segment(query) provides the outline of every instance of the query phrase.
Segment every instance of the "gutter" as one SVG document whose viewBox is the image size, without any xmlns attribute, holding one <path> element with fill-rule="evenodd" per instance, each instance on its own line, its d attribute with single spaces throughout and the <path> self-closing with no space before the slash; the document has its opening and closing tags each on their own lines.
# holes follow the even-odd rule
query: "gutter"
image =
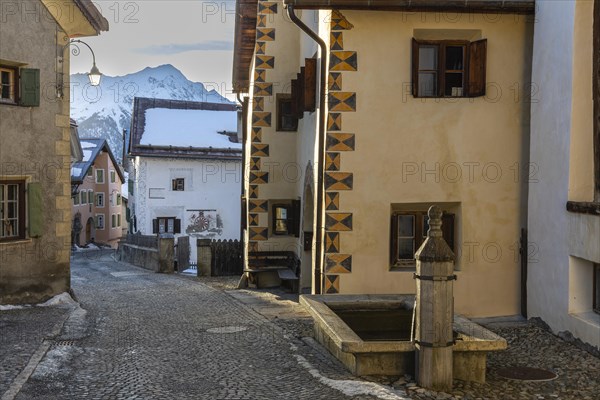
<svg viewBox="0 0 600 400">
<path fill-rule="evenodd" d="M 318 141 L 318 158 L 316 165 L 318 169 L 317 174 L 317 206 L 316 223 L 317 227 L 316 231 L 315 282 L 315 294 L 321 294 L 323 283 L 323 247 L 324 227 L 323 221 L 324 205 L 325 201 L 324 196 L 324 177 L 325 155 L 325 132 L 327 112 L 326 108 L 327 102 L 326 95 L 328 71 L 326 61 L 327 47 L 322 38 L 299 19 L 295 13 L 293 4 L 288 4 L 287 9 L 288 15 L 293 23 L 296 25 L 312 39 L 317 43 L 320 48 L 320 67 L 319 98 L 320 116 L 317 141 Z"/>
</svg>

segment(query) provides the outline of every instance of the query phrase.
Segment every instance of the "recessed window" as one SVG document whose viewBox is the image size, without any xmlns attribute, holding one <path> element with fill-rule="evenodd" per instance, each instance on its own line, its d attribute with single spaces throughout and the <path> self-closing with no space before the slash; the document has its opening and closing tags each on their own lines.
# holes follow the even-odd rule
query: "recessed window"
<svg viewBox="0 0 600 400">
<path fill-rule="evenodd" d="M 85 191 L 81 191 L 80 194 L 81 197 L 80 204 L 84 205 L 87 204 L 87 192 Z"/>
<path fill-rule="evenodd" d="M 25 181 L 0 181 L 0 241 L 5 241 L 21 239 L 25 238 Z"/>
<path fill-rule="evenodd" d="M 16 103 L 17 99 L 17 73 L 16 69 L 11 68 L 3 66 L 0 66 L 0 101 L 12 103 Z"/>
<path fill-rule="evenodd" d="M 284 203 L 274 204 L 271 207 L 271 231 L 272 235 L 292 235 L 290 236 L 300 237 L 300 226 L 299 222 L 300 212 L 300 200 L 289 200 Z"/>
<path fill-rule="evenodd" d="M 117 227 L 121 227 L 121 214 L 117 214 Z"/>
<path fill-rule="evenodd" d="M 104 219 L 104 214 L 97 214 L 95 217 L 96 229 L 98 229 L 103 230 L 105 226 Z"/>
<path fill-rule="evenodd" d="M 104 207 L 105 204 L 104 193 L 96 193 L 96 207 Z"/>
<path fill-rule="evenodd" d="M 174 217 L 160 217 L 153 220 L 153 233 L 163 234 L 164 233 L 171 233 L 176 234 L 181 233 L 181 220 Z"/>
<path fill-rule="evenodd" d="M 600 314 L 600 264 L 596 263 L 593 266 L 594 271 L 593 274 L 593 308 L 594 312 Z"/>
<path fill-rule="evenodd" d="M 279 94 L 277 96 L 277 131 L 297 131 L 298 125 L 298 119 L 294 112 L 294 107 L 292 101 L 291 95 Z"/>
<path fill-rule="evenodd" d="M 443 40 L 435 41 L 426 41 L 413 39 L 413 96 L 418 97 L 473 97 L 485 95 L 485 80 L 487 40 L 481 40 L 476 42 Z"/>
<path fill-rule="evenodd" d="M 87 172 L 87 176 L 90 177 L 94 176 L 93 175 L 93 167 L 90 167 Z"/>
<path fill-rule="evenodd" d="M 397 212 L 392 214 L 390 247 L 391 251 L 391 266 L 400 267 L 406 266 L 411 267 L 415 265 L 415 254 L 427 237 L 427 233 L 429 228 L 427 211 L 414 211 L 410 212 Z M 454 215 L 444 212 L 442 219 L 442 232 L 444 238 L 454 252 Z"/>
<path fill-rule="evenodd" d="M 111 217 L 111 228 L 113 228 L 113 229 L 117 227 L 117 216 L 116 214 L 112 214 Z"/>
<path fill-rule="evenodd" d="M 121 205 L 122 203 L 122 199 L 121 194 L 117 194 L 116 197 L 116 203 L 117 205 Z"/>
<path fill-rule="evenodd" d="M 110 172 L 110 181 L 111 183 L 115 183 L 116 181 L 116 171 L 112 170 Z"/>
<path fill-rule="evenodd" d="M 175 191 L 184 191 L 185 189 L 185 179 L 183 178 L 177 178 L 172 180 L 172 190 Z"/>
<path fill-rule="evenodd" d="M 101 184 L 102 184 L 105 182 L 104 179 L 104 170 L 102 169 L 96 169 L 96 183 Z"/>
</svg>

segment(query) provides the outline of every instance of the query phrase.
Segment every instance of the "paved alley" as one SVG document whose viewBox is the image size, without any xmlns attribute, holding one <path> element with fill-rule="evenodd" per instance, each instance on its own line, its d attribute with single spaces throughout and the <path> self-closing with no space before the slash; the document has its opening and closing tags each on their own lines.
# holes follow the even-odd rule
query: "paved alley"
<svg viewBox="0 0 600 400">
<path fill-rule="evenodd" d="M 379 393 L 381 398 L 400 398 L 387 389 L 371 383 L 355 381 L 339 364 L 297 338 L 287 338 L 281 329 L 225 293 L 195 281 L 174 275 L 154 274 L 142 269 L 113 261 L 111 253 L 77 253 L 72 263 L 72 286 L 82 309 L 77 308 L 64 323 L 61 333 L 50 342 L 48 351 L 17 395 L 16 399 L 338 399 L 354 398 L 373 399 L 364 392 Z"/>
</svg>

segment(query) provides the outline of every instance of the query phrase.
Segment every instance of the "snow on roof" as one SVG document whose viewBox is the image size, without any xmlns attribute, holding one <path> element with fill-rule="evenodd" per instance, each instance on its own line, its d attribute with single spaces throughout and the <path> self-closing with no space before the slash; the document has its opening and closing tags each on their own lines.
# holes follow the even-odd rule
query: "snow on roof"
<svg viewBox="0 0 600 400">
<path fill-rule="evenodd" d="M 157 108 L 150 108 L 145 111 L 145 126 L 143 135 L 139 143 L 143 145 L 189 147 L 224 149 L 230 148 L 235 149 L 241 149 L 243 144 L 231 142 L 228 136 L 217 132 L 225 131 L 232 132 L 237 132 L 237 111 L 192 110 Z"/>
</svg>

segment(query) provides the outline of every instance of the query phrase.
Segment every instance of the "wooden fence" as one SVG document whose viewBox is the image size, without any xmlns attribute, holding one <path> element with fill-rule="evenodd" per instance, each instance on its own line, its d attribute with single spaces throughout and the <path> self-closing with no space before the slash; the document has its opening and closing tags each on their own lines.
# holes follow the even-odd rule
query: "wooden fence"
<svg viewBox="0 0 600 400">
<path fill-rule="evenodd" d="M 202 239 L 197 241 L 198 249 L 198 275 L 208 275 L 207 267 L 210 266 L 210 276 L 241 276 L 243 272 L 243 250 L 242 243 L 237 240 L 212 240 Z"/>
<path fill-rule="evenodd" d="M 155 235 L 128 234 L 126 240 L 127 243 L 133 245 L 150 248 L 158 248 L 158 237 L 159 236 Z"/>
</svg>

